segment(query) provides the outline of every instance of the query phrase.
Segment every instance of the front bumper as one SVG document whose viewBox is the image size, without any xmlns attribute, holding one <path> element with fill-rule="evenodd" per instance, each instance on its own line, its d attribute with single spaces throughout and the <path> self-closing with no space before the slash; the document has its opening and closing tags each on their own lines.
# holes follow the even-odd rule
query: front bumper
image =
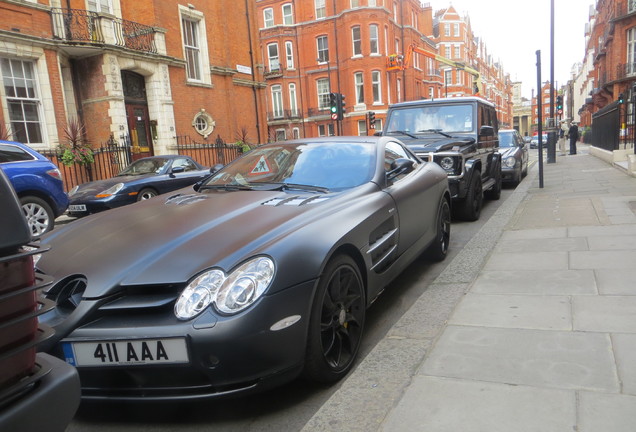
<svg viewBox="0 0 636 432">
<path fill-rule="evenodd" d="M 0 431 L 40 431 L 63 432 L 71 421 L 80 403 L 80 384 L 77 372 L 73 367 L 58 359 L 46 354 L 41 353 L 36 356 L 37 373 L 22 380 L 32 380 L 33 382 L 28 389 L 6 406 L 2 406 L 0 410 Z"/>
<path fill-rule="evenodd" d="M 68 210 L 68 214 L 73 217 L 81 217 L 130 204 L 136 202 L 136 198 L 126 195 L 116 195 L 111 197 L 100 199 L 82 200 L 84 199 L 71 199 Z M 74 210 L 73 205 L 84 205 L 87 210 Z"/>
<path fill-rule="evenodd" d="M 309 316 L 315 281 L 310 281 L 262 298 L 249 309 L 235 316 L 225 317 L 208 310 L 194 320 L 183 322 L 175 318 L 171 307 L 151 314 L 134 314 L 105 316 L 75 330 L 63 342 L 119 340 L 186 337 L 189 364 L 178 364 L 77 367 L 81 378 L 83 399 L 134 400 L 138 401 L 217 398 L 253 392 L 281 384 L 294 378 L 301 372 L 304 362 Z M 272 330 L 272 326 L 283 319 L 297 314 L 301 318 L 291 326 L 278 330 Z M 54 351 L 57 356 L 65 358 L 59 345 Z"/>
</svg>

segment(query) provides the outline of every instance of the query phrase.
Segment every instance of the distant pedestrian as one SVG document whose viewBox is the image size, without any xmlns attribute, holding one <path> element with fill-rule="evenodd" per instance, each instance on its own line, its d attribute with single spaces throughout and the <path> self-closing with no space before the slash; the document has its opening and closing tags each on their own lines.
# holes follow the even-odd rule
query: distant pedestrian
<svg viewBox="0 0 636 432">
<path fill-rule="evenodd" d="M 560 155 L 565 157 L 566 153 L 566 146 L 565 144 L 566 140 L 565 136 L 568 130 L 568 128 L 567 124 L 565 120 L 562 120 L 561 123 L 559 131 L 559 141 L 558 139 Z"/>
<path fill-rule="evenodd" d="M 570 143 L 570 155 L 575 155 L 577 152 L 576 143 L 579 137 L 579 133 L 577 124 L 573 121 L 568 131 L 568 136 Z"/>
</svg>

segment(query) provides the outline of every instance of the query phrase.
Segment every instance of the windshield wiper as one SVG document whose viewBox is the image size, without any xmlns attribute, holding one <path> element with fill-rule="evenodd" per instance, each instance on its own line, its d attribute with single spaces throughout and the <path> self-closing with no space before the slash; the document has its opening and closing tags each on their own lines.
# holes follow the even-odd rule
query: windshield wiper
<svg viewBox="0 0 636 432">
<path fill-rule="evenodd" d="M 204 190 L 215 189 L 231 191 L 250 191 L 255 189 L 251 185 L 234 184 L 209 184 L 207 185 L 202 185 L 198 190 Z"/>
<path fill-rule="evenodd" d="M 266 184 L 277 185 L 276 189 L 281 190 L 292 190 L 292 189 L 316 192 L 325 193 L 330 192 L 330 189 L 325 187 L 301 184 L 289 183 L 283 183 L 267 182 Z"/>
<path fill-rule="evenodd" d="M 417 131 L 419 132 L 423 132 L 436 133 L 444 136 L 450 138 L 452 138 L 452 136 L 444 132 L 440 129 L 428 129 L 424 130 Z"/>
<path fill-rule="evenodd" d="M 415 139 L 418 137 L 408 132 L 400 130 L 393 130 L 391 131 L 386 132 L 389 133 L 395 133 L 405 135 Z"/>
</svg>

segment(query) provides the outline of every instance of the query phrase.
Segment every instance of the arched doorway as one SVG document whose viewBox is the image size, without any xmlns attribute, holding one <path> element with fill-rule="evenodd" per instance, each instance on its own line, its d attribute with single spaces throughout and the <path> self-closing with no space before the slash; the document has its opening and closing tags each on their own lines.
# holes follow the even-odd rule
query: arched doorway
<svg viewBox="0 0 636 432">
<path fill-rule="evenodd" d="M 145 80 L 143 76 L 130 71 L 122 71 L 122 81 L 125 103 L 127 120 L 130 137 L 130 142 L 133 160 L 148 156 L 154 155 L 153 144 L 153 139 L 151 133 L 150 122 L 146 95 Z"/>
</svg>

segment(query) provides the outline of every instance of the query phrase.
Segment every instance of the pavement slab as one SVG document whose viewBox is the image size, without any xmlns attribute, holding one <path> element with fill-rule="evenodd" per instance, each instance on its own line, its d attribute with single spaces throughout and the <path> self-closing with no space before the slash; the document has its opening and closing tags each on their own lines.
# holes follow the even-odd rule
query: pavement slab
<svg viewBox="0 0 636 432">
<path fill-rule="evenodd" d="M 401 431 L 434 432 L 555 432 L 574 431 L 576 426 L 576 399 L 574 391 L 570 391 L 473 381 L 467 381 L 427 376 L 417 376 L 410 385 L 401 404 L 393 411 L 383 424 L 381 430 L 387 432 Z"/>
<path fill-rule="evenodd" d="M 545 270 L 540 271 L 532 270 L 505 270 L 483 271 L 472 286 L 471 292 L 485 294 L 515 294 L 538 295 L 594 295 L 598 294 L 596 278 L 593 270 Z M 613 287 L 619 286 L 614 279 L 614 272 L 603 279 L 605 285 Z M 636 296 L 636 286 L 633 292 Z M 625 281 L 626 286 L 630 281 Z"/>
<path fill-rule="evenodd" d="M 636 365 L 636 334 L 613 334 L 611 337 L 617 361 L 619 377 L 622 384 L 622 393 L 628 394 L 636 396 L 636 368 L 633 366 Z M 633 423 L 636 427 L 636 422 Z"/>
<path fill-rule="evenodd" d="M 599 296 L 593 297 L 587 296 L 573 297 L 572 305 L 574 320 L 574 330 L 593 332 L 607 332 L 636 333 L 636 296 Z"/>
<path fill-rule="evenodd" d="M 475 327 L 468 327 L 449 325 L 444 331 L 419 371 L 419 375 L 427 375 L 542 387 L 568 389 L 592 390 L 616 392 L 620 389 L 609 334 L 592 333 Z"/>
<path fill-rule="evenodd" d="M 584 392 L 579 393 L 579 417 L 577 432 L 633 432 L 636 428 L 636 397 L 627 395 Z"/>
</svg>

